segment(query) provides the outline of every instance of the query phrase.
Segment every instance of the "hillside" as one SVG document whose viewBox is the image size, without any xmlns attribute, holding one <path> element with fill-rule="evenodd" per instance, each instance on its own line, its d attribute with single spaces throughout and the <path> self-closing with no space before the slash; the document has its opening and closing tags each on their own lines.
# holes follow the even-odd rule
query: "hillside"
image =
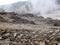
<svg viewBox="0 0 60 45">
<path fill-rule="evenodd" d="M 49 45 L 54 43 L 55 41 L 54 40 L 58 41 L 59 43 L 58 39 L 59 41 L 60 34 L 59 36 L 60 30 L 60 20 L 54 20 L 50 18 L 45 18 L 41 16 L 40 17 L 36 16 L 35 15 L 30 13 L 24 14 L 19 14 L 12 12 L 0 12 L 0 45 L 36 45 L 37 44 L 38 45 L 40 41 L 46 41 L 48 44 Z M 59 24 L 59 25 L 58 26 L 58 24 Z M 52 37 L 54 38 L 51 38 Z M 49 42 L 48 43 L 48 41 L 49 41 Z M 52 43 L 52 41 L 53 41 L 53 42 Z"/>
</svg>

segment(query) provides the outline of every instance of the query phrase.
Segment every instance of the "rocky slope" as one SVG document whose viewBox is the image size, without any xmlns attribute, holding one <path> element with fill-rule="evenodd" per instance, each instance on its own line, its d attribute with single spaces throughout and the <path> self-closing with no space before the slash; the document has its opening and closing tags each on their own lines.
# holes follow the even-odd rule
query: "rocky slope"
<svg viewBox="0 0 60 45">
<path fill-rule="evenodd" d="M 30 13 L 26 14 L 20 14 L 20 15 L 12 12 L 6 13 L 8 12 L 1 12 L 0 15 L 0 45 L 38 45 L 40 41 L 44 41 L 47 42 L 48 45 L 50 45 L 54 43 L 54 42 L 59 40 L 60 34 L 59 36 L 60 30 L 60 25 L 58 25 L 60 23 L 57 23 L 58 22 L 60 22 L 60 20 L 54 20 L 49 18 L 47 19 L 43 18 L 45 17 L 39 16 L 41 17 L 36 16 L 33 14 L 28 14 Z M 55 23 L 56 21 L 56 24 L 56 25 L 54 25 Z M 52 43 L 52 41 L 53 41 L 53 42 Z"/>
</svg>

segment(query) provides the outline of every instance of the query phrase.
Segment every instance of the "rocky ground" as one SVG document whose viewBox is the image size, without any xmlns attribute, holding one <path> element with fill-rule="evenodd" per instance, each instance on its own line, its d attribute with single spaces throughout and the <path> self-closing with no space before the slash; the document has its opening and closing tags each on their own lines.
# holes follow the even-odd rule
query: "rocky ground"
<svg viewBox="0 0 60 45">
<path fill-rule="evenodd" d="M 6 13 L 0 13 L 0 45 L 39 45 L 39 43 L 41 40 L 46 42 L 48 45 L 52 45 L 54 42 L 58 43 L 60 39 L 59 40 L 60 36 L 60 22 L 59 24 L 60 20 L 54 20 L 50 18 L 45 19 L 45 18 L 41 16 L 39 17 L 38 17 L 33 14 L 23 14 L 19 15 L 14 13 L 8 13 L 4 12 Z"/>
</svg>

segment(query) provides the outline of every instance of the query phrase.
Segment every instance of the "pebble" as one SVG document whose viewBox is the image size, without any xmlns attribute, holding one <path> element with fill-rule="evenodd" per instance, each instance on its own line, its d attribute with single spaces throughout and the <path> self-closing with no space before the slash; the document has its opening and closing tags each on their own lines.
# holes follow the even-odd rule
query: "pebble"
<svg viewBox="0 0 60 45">
<path fill-rule="evenodd" d="M 47 38 L 51 38 L 52 39 L 56 37 L 52 37 L 59 31 L 56 31 L 56 33 L 52 31 L 51 31 L 48 33 L 46 33 L 42 35 L 42 32 L 36 31 L 38 32 L 34 31 L 29 30 L 31 31 L 30 32 L 26 30 L 24 31 L 20 30 L 19 29 L 17 33 L 16 30 L 11 30 L 11 31 L 3 33 L 2 36 L 0 33 L 0 38 L 1 42 L 3 38 L 4 41 L 9 41 L 10 45 L 18 45 L 19 41 L 21 44 L 22 45 L 22 44 L 26 44 L 30 43 L 31 45 L 35 45 L 35 42 L 37 45 L 39 41 L 44 40 L 49 43 L 51 41 Z M 6 45 L 8 45 L 7 43 Z M 3 30 L 3 32 L 4 32 L 4 31 Z M 41 37 L 42 37 L 42 38 L 41 39 Z M 44 37 L 46 38 L 43 38 Z M 12 43 L 11 44 L 11 42 L 12 42 Z M 20 44 L 19 43 L 19 45 L 20 45 Z"/>
<path fill-rule="evenodd" d="M 2 38 L 2 36 L 0 36 L 0 41 Z"/>
</svg>

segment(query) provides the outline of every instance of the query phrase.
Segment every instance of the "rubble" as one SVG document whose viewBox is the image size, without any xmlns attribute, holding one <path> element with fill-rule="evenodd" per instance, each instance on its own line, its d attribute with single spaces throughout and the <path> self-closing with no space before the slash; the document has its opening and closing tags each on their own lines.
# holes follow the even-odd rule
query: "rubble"
<svg viewBox="0 0 60 45">
<path fill-rule="evenodd" d="M 59 21 L 60 22 L 59 20 L 58 23 L 57 23 L 56 19 L 54 22 L 52 19 L 49 19 L 47 20 L 42 17 L 37 17 L 32 14 L 28 14 L 24 15 L 26 14 L 22 15 L 15 14 L 11 13 L 13 14 L 7 13 L 9 14 L 5 13 L 1 13 L 0 18 L 1 18 L 0 21 L 0 45 L 57 45 L 58 42 L 59 44 L 60 38 L 60 27 L 54 27 L 53 25 L 55 24 L 56 26 L 60 26 L 58 25 L 59 23 L 60 25 Z M 49 24 L 50 24 L 52 25 L 48 25 Z M 4 21 L 5 19 L 5 23 Z M 6 23 L 6 21 L 7 21 L 7 22 Z M 47 23 L 47 21 L 48 21 L 48 22 Z M 55 22 L 56 20 L 56 23 Z M 8 24 L 9 24 L 9 25 L 8 26 Z M 21 26 L 20 27 L 20 25 L 21 25 Z"/>
<path fill-rule="evenodd" d="M 50 45 L 51 44 L 53 40 L 55 40 L 57 34 L 58 36 L 58 34 L 53 32 L 53 31 L 48 32 L 50 33 L 46 33 L 42 32 L 44 33 L 40 32 L 39 33 L 39 29 L 38 31 L 32 30 L 22 30 L 24 29 L 20 30 L 14 29 L 16 30 L 10 29 L 12 30 L 7 29 L 7 30 L 2 31 L 4 30 L 0 30 L 1 34 L 0 32 L 0 45 L 39 45 L 39 41 L 41 43 L 40 41 L 45 41 L 46 42 Z M 8 32 L 8 30 L 9 30 L 9 31 Z M 17 31 L 17 32 L 16 33 L 16 31 Z M 58 31 L 57 30 L 57 32 L 58 32 Z M 42 42 L 42 43 L 43 43 L 44 42 Z M 45 44 L 44 43 L 44 45 L 45 45 Z"/>
</svg>

